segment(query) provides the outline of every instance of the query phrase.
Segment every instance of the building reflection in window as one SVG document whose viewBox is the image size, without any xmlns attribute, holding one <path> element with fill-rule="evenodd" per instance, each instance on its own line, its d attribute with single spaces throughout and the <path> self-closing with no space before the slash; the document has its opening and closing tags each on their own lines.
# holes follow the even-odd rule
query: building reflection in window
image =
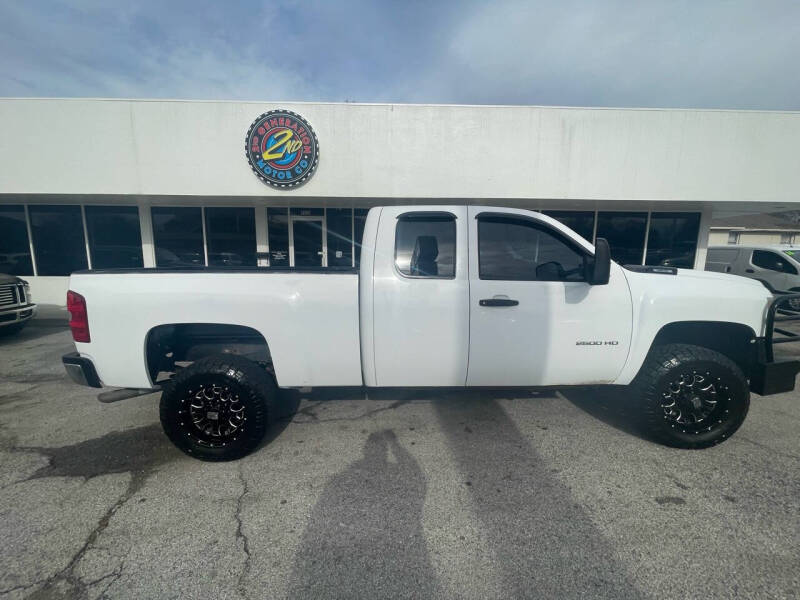
<svg viewBox="0 0 800 600">
<path fill-rule="evenodd" d="M 646 260 L 646 265 L 653 265 L 670 266 L 682 268 L 693 268 L 694 264 L 700 221 L 700 213 L 684 213 L 652 212 L 648 236 L 648 244 Z"/>
<path fill-rule="evenodd" d="M 599 212 L 596 237 L 607 239 L 610 247 L 612 259 L 620 265 L 632 264 L 641 266 L 644 253 L 644 249 L 647 217 L 647 212 Z"/>
</svg>

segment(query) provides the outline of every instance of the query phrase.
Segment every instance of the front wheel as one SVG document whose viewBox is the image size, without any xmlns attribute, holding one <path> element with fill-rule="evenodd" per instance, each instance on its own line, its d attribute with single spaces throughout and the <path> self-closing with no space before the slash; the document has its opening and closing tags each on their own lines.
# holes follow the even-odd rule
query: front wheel
<svg viewBox="0 0 800 600">
<path fill-rule="evenodd" d="M 160 404 L 160 416 L 164 432 L 177 447 L 188 455 L 207 461 L 226 461 L 241 458 L 255 449 L 264 437 L 271 421 L 275 416 L 274 407 L 278 389 L 270 374 L 257 364 L 245 358 L 234 355 L 220 355 L 201 359 L 177 373 L 164 389 Z"/>
<path fill-rule="evenodd" d="M 667 344 L 652 349 L 632 385 L 636 403 L 642 403 L 644 425 L 648 433 L 665 444 L 676 447 L 695 449 L 711 447 L 727 439 L 742 425 L 749 408 L 749 388 L 745 377 L 740 368 L 726 356 L 704 347 L 685 344 Z"/>
</svg>

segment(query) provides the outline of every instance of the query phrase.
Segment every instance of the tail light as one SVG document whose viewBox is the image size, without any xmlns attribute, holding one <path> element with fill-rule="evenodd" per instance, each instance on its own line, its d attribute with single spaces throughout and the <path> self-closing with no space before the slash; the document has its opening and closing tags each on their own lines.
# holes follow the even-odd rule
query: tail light
<svg viewBox="0 0 800 600">
<path fill-rule="evenodd" d="M 87 343 L 91 341 L 90 336 L 86 303 L 85 298 L 81 295 L 71 290 L 67 292 L 67 308 L 71 315 L 71 319 L 69 323 L 74 341 L 79 342 Z"/>
</svg>

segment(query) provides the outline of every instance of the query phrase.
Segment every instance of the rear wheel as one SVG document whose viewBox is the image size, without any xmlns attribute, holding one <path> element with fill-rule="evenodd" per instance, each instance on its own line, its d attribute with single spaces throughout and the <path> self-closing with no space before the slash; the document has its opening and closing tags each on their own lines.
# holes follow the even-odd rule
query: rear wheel
<svg viewBox="0 0 800 600">
<path fill-rule="evenodd" d="M 741 425 L 749 410 L 749 388 L 745 377 L 740 368 L 726 356 L 704 347 L 681 344 L 669 344 L 653 348 L 632 385 L 636 402 L 643 402 L 644 426 L 656 439 L 668 445 L 684 448 L 706 448 L 720 443 L 732 435 Z"/>
<path fill-rule="evenodd" d="M 256 363 L 237 355 L 220 355 L 201 359 L 176 374 L 161 394 L 160 415 L 164 432 L 176 446 L 188 455 L 207 461 L 226 461 L 241 458 L 256 448 L 263 438 L 275 413 L 274 409 L 277 387 L 270 374 Z"/>
</svg>

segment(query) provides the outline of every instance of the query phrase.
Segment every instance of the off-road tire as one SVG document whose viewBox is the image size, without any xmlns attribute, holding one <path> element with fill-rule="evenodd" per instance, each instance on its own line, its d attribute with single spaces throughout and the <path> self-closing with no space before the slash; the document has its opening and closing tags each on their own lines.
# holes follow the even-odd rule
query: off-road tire
<svg viewBox="0 0 800 600">
<path fill-rule="evenodd" d="M 160 417 L 163 429 L 168 438 L 182 451 L 190 456 L 206 461 L 227 461 L 239 459 L 250 453 L 260 444 L 276 414 L 275 406 L 278 389 L 273 377 L 263 367 L 252 361 L 236 355 L 222 354 L 201 359 L 181 370 L 168 382 L 162 393 L 160 404 Z M 216 439 L 193 424 L 190 408 L 198 389 L 206 389 L 210 387 L 225 389 L 230 397 L 236 396 L 237 407 L 241 406 L 243 415 L 240 425 L 234 432 Z"/>
<path fill-rule="evenodd" d="M 748 382 L 738 365 L 724 355 L 704 347 L 685 344 L 668 344 L 652 348 L 631 386 L 632 402 L 641 408 L 643 431 L 660 442 L 673 447 L 692 449 L 708 448 L 726 440 L 740 427 L 748 412 L 750 396 Z M 714 386 L 716 402 L 709 416 L 698 423 L 690 424 L 676 422 L 674 415 L 667 414 L 672 410 L 664 407 L 671 402 L 670 384 L 675 389 L 678 382 L 697 375 Z"/>
</svg>

